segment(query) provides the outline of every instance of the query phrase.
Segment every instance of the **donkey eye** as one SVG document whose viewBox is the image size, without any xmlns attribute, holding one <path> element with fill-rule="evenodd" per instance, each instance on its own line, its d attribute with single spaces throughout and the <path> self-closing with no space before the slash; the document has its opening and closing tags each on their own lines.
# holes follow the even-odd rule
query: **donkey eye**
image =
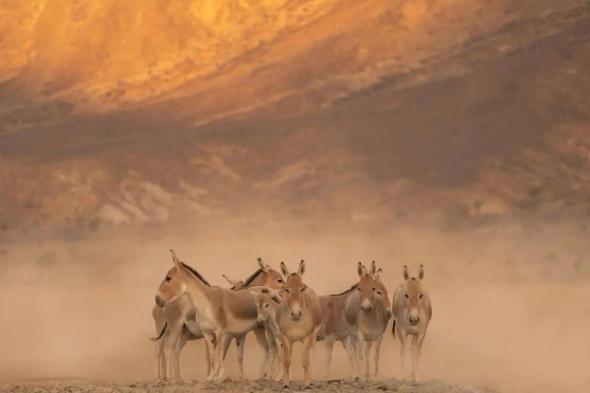
<svg viewBox="0 0 590 393">
<path fill-rule="evenodd" d="M 408 294 L 405 294 L 405 297 L 408 298 L 409 298 Z"/>
<path fill-rule="evenodd" d="M 377 292 L 378 295 L 382 295 L 382 292 L 381 291 L 377 291 Z"/>
<path fill-rule="evenodd" d="M 283 283 L 283 280 L 282 279 L 278 279 L 277 282 L 279 283 Z"/>
<path fill-rule="evenodd" d="M 167 276 L 165 279 L 166 282 L 170 281 L 172 278 L 173 277 Z"/>
<path fill-rule="evenodd" d="M 303 287 L 303 289 L 302 287 L 300 291 L 303 292 L 307 289 L 307 287 Z"/>
<path fill-rule="evenodd" d="M 371 289 L 374 291 L 377 289 L 374 287 Z"/>
<path fill-rule="evenodd" d="M 422 300 L 423 294 L 420 294 L 419 298 L 420 296 L 420 300 L 421 298 Z"/>
<path fill-rule="evenodd" d="M 270 305 L 267 303 L 267 305 L 266 303 L 264 307 L 266 308 L 269 308 Z"/>
</svg>

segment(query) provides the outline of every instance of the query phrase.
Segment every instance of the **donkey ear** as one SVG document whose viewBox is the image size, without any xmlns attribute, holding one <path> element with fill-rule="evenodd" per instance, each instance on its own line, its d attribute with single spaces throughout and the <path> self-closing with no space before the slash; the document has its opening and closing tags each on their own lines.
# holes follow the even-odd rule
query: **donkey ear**
<svg viewBox="0 0 590 393">
<path fill-rule="evenodd" d="M 366 267 L 359 261 L 357 264 L 357 271 L 359 275 L 361 277 L 368 274 Z"/>
<path fill-rule="evenodd" d="M 419 275 L 419 279 L 422 280 L 424 276 L 424 266 L 422 265 L 420 265 L 418 275 Z"/>
<path fill-rule="evenodd" d="M 259 266 L 264 272 L 268 272 L 270 270 L 270 266 L 264 262 L 263 261 L 259 256 L 257 259 L 257 261 Z"/>
<path fill-rule="evenodd" d="M 371 264 L 371 274 L 374 275 L 377 273 L 376 263 L 374 259 Z"/>
<path fill-rule="evenodd" d="M 404 265 L 403 270 L 403 276 L 404 280 L 408 280 L 409 278 L 409 274 L 407 265 Z"/>
<path fill-rule="evenodd" d="M 279 304 L 283 303 L 282 302 L 282 300 L 279 294 L 275 291 L 271 289 L 269 289 L 269 291 L 271 295 L 272 300 Z"/>
<path fill-rule="evenodd" d="M 224 274 L 222 274 L 222 275 L 231 286 L 232 284 L 232 287 L 237 287 L 241 284 L 240 283 L 238 280 L 234 280 L 230 278 Z"/>
<path fill-rule="evenodd" d="M 182 264 L 176 255 L 173 249 L 170 249 L 170 251 L 174 265 L 178 268 L 182 268 Z"/>
<path fill-rule="evenodd" d="M 281 271 L 283 275 L 283 276 L 287 277 L 289 275 L 289 271 L 286 265 L 283 261 L 281 261 L 280 266 Z"/>
<path fill-rule="evenodd" d="M 305 271 L 305 261 L 302 259 L 300 262 L 299 268 L 298 271 L 299 276 L 303 276 L 303 275 Z"/>
</svg>

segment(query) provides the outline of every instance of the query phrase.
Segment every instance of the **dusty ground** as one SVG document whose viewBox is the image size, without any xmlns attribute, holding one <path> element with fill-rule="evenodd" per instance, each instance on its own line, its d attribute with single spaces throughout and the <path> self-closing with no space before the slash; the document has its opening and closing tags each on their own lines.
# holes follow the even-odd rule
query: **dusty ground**
<svg viewBox="0 0 590 393">
<path fill-rule="evenodd" d="M 133 383 L 127 384 L 77 383 L 30 384 L 14 385 L 0 385 L 1 392 L 24 393 L 70 393 L 74 392 L 89 393 L 144 393 L 151 392 L 174 393 L 191 393 L 213 391 L 236 392 L 279 391 L 283 385 L 279 382 L 259 380 L 237 381 L 229 380 L 222 383 L 203 383 L 196 381 L 174 384 Z M 361 391 L 366 392 L 385 392 L 440 393 L 483 393 L 492 391 L 485 389 L 477 389 L 448 383 L 436 380 L 432 380 L 416 383 L 410 383 L 395 379 L 371 381 L 357 381 L 337 379 L 338 380 L 320 381 L 314 382 L 312 388 L 306 391 L 337 392 L 344 393 Z M 306 390 L 300 381 L 294 381 L 291 385 L 290 391 L 301 391 Z"/>
</svg>

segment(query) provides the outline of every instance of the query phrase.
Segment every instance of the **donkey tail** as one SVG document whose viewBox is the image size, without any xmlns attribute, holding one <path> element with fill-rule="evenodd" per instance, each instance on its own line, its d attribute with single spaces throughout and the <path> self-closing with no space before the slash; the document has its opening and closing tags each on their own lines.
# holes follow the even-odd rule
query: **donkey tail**
<svg viewBox="0 0 590 393">
<path fill-rule="evenodd" d="M 395 329 L 396 325 L 396 321 L 397 320 L 393 319 L 392 329 L 392 333 L 394 340 L 396 336 Z"/>
<path fill-rule="evenodd" d="M 153 338 L 150 338 L 150 340 L 155 342 L 156 341 L 160 340 L 164 334 L 167 329 L 167 321 L 164 325 L 164 326 L 158 336 Z"/>
</svg>

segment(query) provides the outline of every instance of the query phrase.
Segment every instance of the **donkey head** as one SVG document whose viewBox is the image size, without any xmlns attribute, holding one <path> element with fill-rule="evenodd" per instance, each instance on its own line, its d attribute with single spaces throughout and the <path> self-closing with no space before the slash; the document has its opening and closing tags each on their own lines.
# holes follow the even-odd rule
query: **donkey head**
<svg viewBox="0 0 590 393">
<path fill-rule="evenodd" d="M 186 292 L 186 281 L 189 277 L 189 274 L 181 262 L 176 256 L 173 250 L 170 250 L 174 265 L 167 273 L 165 277 L 159 286 L 155 298 L 156 304 L 162 308 L 167 303 Z"/>
<path fill-rule="evenodd" d="M 305 261 L 301 259 L 298 271 L 297 273 L 290 273 L 284 262 L 280 264 L 282 274 L 286 277 L 286 281 L 284 290 L 286 303 L 289 310 L 291 319 L 294 321 L 298 321 L 301 319 L 303 307 L 303 293 L 308 287 L 303 283 L 302 279 L 305 269 Z"/>
<path fill-rule="evenodd" d="M 419 312 L 423 297 L 422 280 L 424 276 L 424 269 L 423 265 L 420 265 L 418 273 L 418 278 L 414 277 L 415 276 L 410 277 L 407 266 L 404 266 L 403 271 L 403 277 L 406 282 L 404 295 L 406 306 L 409 311 L 408 315 L 409 321 L 412 325 L 417 325 L 420 321 L 420 312 Z"/>
<path fill-rule="evenodd" d="M 274 314 L 276 310 L 275 304 L 281 304 L 282 300 L 278 293 L 272 289 L 267 287 L 261 286 L 263 287 L 254 287 L 249 291 L 255 296 L 255 300 L 257 309 L 257 323 L 262 324 L 270 318 L 274 318 Z"/>
<path fill-rule="evenodd" d="M 262 273 L 259 277 L 261 281 L 255 284 L 258 285 L 265 286 L 275 290 L 279 290 L 284 288 L 285 284 L 283 276 L 277 271 L 273 269 L 259 257 L 257 261 Z"/>
<path fill-rule="evenodd" d="M 371 272 L 369 273 L 364 265 L 359 261 L 357 265 L 357 271 L 359 275 L 359 282 L 356 290 L 360 292 L 360 306 L 362 311 L 370 313 L 375 306 L 376 301 L 387 303 L 387 294 L 383 285 L 379 280 L 375 278 L 376 268 L 373 261 Z"/>
</svg>

